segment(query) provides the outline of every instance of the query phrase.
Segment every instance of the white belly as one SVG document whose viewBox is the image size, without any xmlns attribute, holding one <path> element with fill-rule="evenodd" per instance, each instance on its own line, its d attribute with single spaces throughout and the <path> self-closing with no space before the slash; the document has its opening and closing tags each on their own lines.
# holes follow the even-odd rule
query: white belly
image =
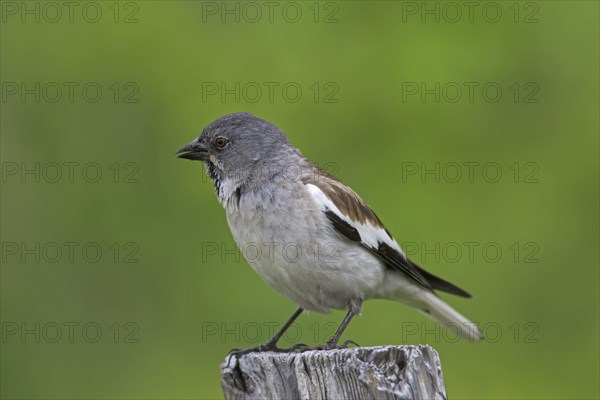
<svg viewBox="0 0 600 400">
<path fill-rule="evenodd" d="M 301 209 L 298 201 L 283 207 L 277 204 L 260 202 L 262 208 L 248 207 L 257 202 L 243 197 L 239 207 L 227 207 L 227 220 L 235 240 L 243 255 L 251 266 L 272 288 L 281 293 L 306 310 L 328 312 L 330 308 L 345 309 L 351 299 L 364 299 L 376 296 L 377 289 L 381 287 L 385 274 L 385 269 L 382 263 L 361 246 L 340 237 L 333 230 L 329 231 L 324 218 L 319 210 Z M 294 225 L 285 221 L 297 221 Z"/>
</svg>

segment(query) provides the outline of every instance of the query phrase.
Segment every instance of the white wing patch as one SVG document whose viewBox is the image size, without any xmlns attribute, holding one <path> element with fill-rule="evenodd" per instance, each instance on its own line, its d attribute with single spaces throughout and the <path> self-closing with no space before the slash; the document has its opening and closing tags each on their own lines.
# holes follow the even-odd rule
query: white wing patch
<svg viewBox="0 0 600 400">
<path fill-rule="evenodd" d="M 306 186 L 321 211 L 325 212 L 329 210 L 335 213 L 340 219 L 349 224 L 352 228 L 356 229 L 360 236 L 362 244 L 372 249 L 378 249 L 380 243 L 384 243 L 405 256 L 403 251 L 397 242 L 388 234 L 384 228 L 375 226 L 367 220 L 364 224 L 351 219 L 340 211 L 339 209 L 321 189 L 314 185 L 309 183 Z"/>
</svg>

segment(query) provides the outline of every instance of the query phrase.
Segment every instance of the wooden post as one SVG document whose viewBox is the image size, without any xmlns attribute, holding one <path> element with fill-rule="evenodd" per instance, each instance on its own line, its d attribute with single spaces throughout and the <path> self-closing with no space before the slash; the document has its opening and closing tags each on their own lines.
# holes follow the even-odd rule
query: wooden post
<svg viewBox="0 0 600 400">
<path fill-rule="evenodd" d="M 447 400 L 443 379 L 441 366 L 437 351 L 429 346 L 395 346 L 363 347 L 325 351 L 308 351 L 301 353 L 251 353 L 238 358 L 234 356 L 228 357 L 221 366 L 222 386 L 226 400 L 275 399 L 428 399 Z"/>
</svg>

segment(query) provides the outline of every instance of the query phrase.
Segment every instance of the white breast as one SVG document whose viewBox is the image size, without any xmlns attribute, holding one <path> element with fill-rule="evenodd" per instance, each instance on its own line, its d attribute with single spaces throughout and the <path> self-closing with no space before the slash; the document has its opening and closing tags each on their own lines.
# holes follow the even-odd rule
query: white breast
<svg viewBox="0 0 600 400">
<path fill-rule="evenodd" d="M 291 182 L 278 187 L 277 194 L 289 193 L 289 197 L 275 196 L 269 191 L 244 193 L 238 202 L 230 201 L 225 203 L 228 224 L 241 252 L 251 266 L 270 286 L 307 310 L 326 312 L 331 308 L 344 309 L 352 297 L 369 298 L 381 284 L 385 275 L 383 264 L 365 249 L 341 237 L 334 231 L 302 184 Z"/>
</svg>

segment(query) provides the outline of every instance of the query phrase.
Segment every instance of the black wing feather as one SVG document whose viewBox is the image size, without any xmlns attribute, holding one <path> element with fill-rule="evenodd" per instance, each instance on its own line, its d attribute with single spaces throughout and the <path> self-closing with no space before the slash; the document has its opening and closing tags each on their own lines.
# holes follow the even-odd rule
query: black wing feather
<svg viewBox="0 0 600 400">
<path fill-rule="evenodd" d="M 335 229 L 340 233 L 349 239 L 360 244 L 384 261 L 387 265 L 396 269 L 402 272 L 412 279 L 417 283 L 425 288 L 432 289 L 432 287 L 418 269 L 416 268 L 403 257 L 402 254 L 386 244 L 381 242 L 378 243 L 378 248 L 373 248 L 364 244 L 361 239 L 360 234 L 358 230 L 338 216 L 335 212 L 328 210 L 325 213 L 327 217 L 332 223 Z"/>
<path fill-rule="evenodd" d="M 447 281 L 444 280 L 430 273 L 423 269 L 407 258 L 407 261 L 412 264 L 413 267 L 420 272 L 421 275 L 426 279 L 433 289 L 442 291 L 456 295 L 462 297 L 469 298 L 473 297 L 469 293 Z"/>
<path fill-rule="evenodd" d="M 350 240 L 359 243 L 383 261 L 387 266 L 403 273 L 415 282 L 426 289 L 443 291 L 463 297 L 471 298 L 470 294 L 454 285 L 426 271 L 413 262 L 404 255 L 388 245 L 382 242 L 378 242 L 378 248 L 373 248 L 363 243 L 360 234 L 357 229 L 341 218 L 333 211 L 327 210 L 325 214 L 336 230 Z"/>
<path fill-rule="evenodd" d="M 375 249 L 363 244 L 363 246 L 371 251 L 375 255 L 384 261 L 388 267 L 392 267 L 397 270 L 403 273 L 414 280 L 418 284 L 428 289 L 433 290 L 432 286 L 419 270 L 404 256 L 399 252 L 388 245 L 378 241 L 379 247 Z"/>
</svg>

